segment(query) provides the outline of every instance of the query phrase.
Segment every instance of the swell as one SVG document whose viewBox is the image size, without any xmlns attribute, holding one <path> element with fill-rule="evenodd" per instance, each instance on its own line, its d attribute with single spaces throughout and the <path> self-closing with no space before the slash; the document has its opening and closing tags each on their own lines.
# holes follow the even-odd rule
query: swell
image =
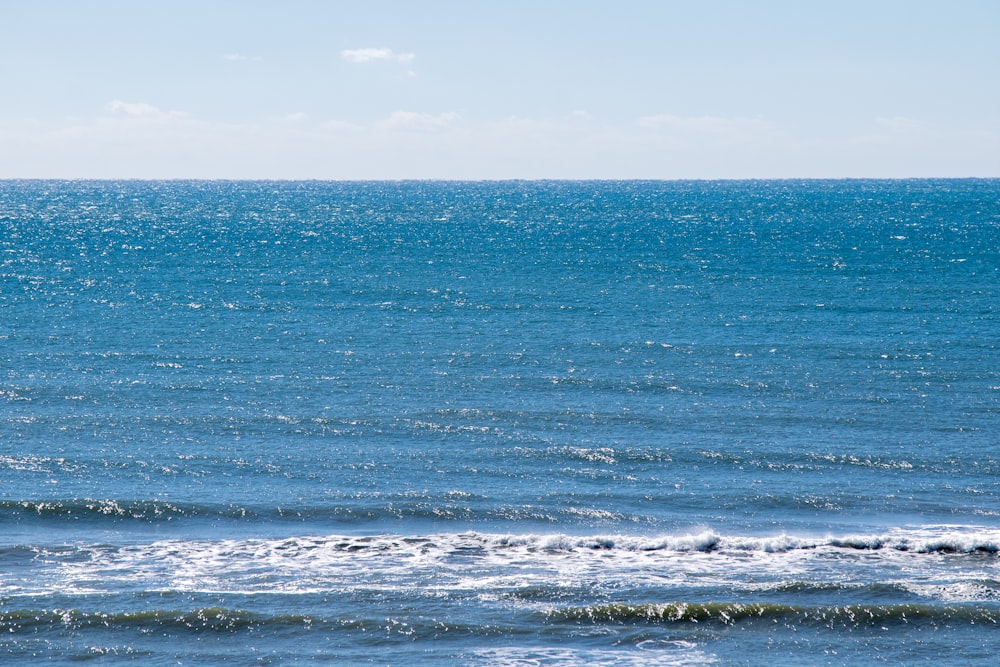
<svg viewBox="0 0 1000 667">
<path fill-rule="evenodd" d="M 412 519 L 419 521 L 450 521 L 476 523 L 501 522 L 529 522 L 535 524 L 579 523 L 594 522 L 606 524 L 619 522 L 638 523 L 643 519 L 636 515 L 578 507 L 560 507 L 551 509 L 533 505 L 496 505 L 470 494 L 449 493 L 450 497 L 401 495 L 378 502 L 367 502 L 363 498 L 352 504 L 289 507 L 242 504 L 208 504 L 151 500 L 88 499 L 68 499 L 0 501 L 0 521 L 23 522 L 33 521 L 87 523 L 122 522 L 156 523 L 184 520 L 216 520 L 246 522 L 314 522 L 322 524 L 364 524 L 373 522 Z"/>
<path fill-rule="evenodd" d="M 168 521 L 181 518 L 208 516 L 215 518 L 255 518 L 256 513 L 249 508 L 237 505 L 207 505 L 188 503 L 142 500 L 88 499 L 42 500 L 0 501 L 0 519 L 6 520 L 41 519 L 67 521 L 97 521 L 111 519 L 119 520 L 126 519 L 149 522 Z"/>
<path fill-rule="evenodd" d="M 220 549 L 251 549 L 281 552 L 317 549 L 333 552 L 350 552 L 375 551 L 385 553 L 422 552 L 462 552 L 472 549 L 482 554 L 520 552 L 541 555 L 581 554 L 599 552 L 610 556 L 617 553 L 627 556 L 644 553 L 685 554 L 714 554 L 729 556 L 776 554 L 791 552 L 900 552 L 921 555 L 962 555 L 995 558 L 1000 554 L 1000 530 L 980 527 L 946 526 L 927 526 L 913 529 L 893 529 L 882 533 L 815 537 L 782 534 L 767 536 L 722 535 L 713 531 L 646 536 L 626 535 L 576 535 L 557 533 L 499 534 L 470 531 L 458 533 L 348 535 L 305 535 L 279 538 L 166 540 L 140 546 L 132 545 L 127 550 L 167 548 L 192 553 Z M 0 546 L 0 555 L 8 557 L 51 545 L 10 544 Z M 90 550 L 98 545 L 88 544 L 66 545 L 60 541 L 59 550 Z M 55 511 L 71 513 L 71 508 Z M 101 548 L 117 549 L 112 544 Z M 165 511 L 158 507 L 152 511 Z"/>
<path fill-rule="evenodd" d="M 32 609 L 12 610 L 0 614 L 0 631 L 13 633 L 36 628 L 48 628 L 60 626 L 66 629 L 79 630 L 90 628 L 129 628 L 140 629 L 152 627 L 163 628 L 182 628 L 192 630 L 238 631 L 267 625 L 277 627 L 310 626 L 311 620 L 309 616 L 289 615 L 268 616 L 254 612 L 216 607 L 207 607 L 187 611 L 175 610 L 149 610 L 111 613 L 99 612 L 85 612 L 73 609 Z"/>
<path fill-rule="evenodd" d="M 548 511 L 539 506 L 505 506 L 481 505 L 481 497 L 446 499 L 422 496 L 392 499 L 375 504 L 359 499 L 356 504 L 298 507 L 275 507 L 234 504 L 206 504 L 149 500 L 85 499 L 51 500 L 0 500 L 0 522 L 21 523 L 44 522 L 93 524 L 131 522 L 154 524 L 187 520 L 230 521 L 240 523 L 286 522 L 322 525 L 368 525 L 405 519 L 433 522 L 452 521 L 471 524 L 506 523 L 529 525 L 579 524 L 641 525 L 640 516 L 571 506 Z M 471 532 L 434 535 L 449 541 L 459 538 L 501 548 L 515 547 L 543 551 L 601 550 L 639 552 L 763 552 L 772 553 L 816 549 L 834 549 L 848 551 L 889 551 L 948 554 L 1000 554 L 1000 529 L 974 526 L 929 525 L 912 528 L 894 528 L 880 533 L 814 536 L 782 534 L 760 536 L 726 535 L 710 530 L 693 533 L 639 536 L 629 535 L 602 535 L 578 536 L 556 533 L 494 534 Z"/>
<path fill-rule="evenodd" d="M 681 602 L 637 604 L 615 603 L 559 608 L 529 614 L 538 618 L 519 623 L 478 625 L 459 621 L 434 619 L 417 614 L 405 618 L 352 616 L 334 617 L 324 614 L 273 614 L 221 607 L 204 607 L 187 610 L 155 609 L 127 612 L 82 611 L 74 609 L 19 609 L 0 612 L 0 632 L 9 637 L 25 633 L 99 630 L 104 631 L 163 631 L 177 633 L 246 633 L 310 631 L 333 632 L 378 632 L 418 638 L 525 634 L 538 631 L 541 626 L 642 624 L 671 625 L 710 624 L 733 626 L 761 622 L 789 627 L 823 627 L 831 629 L 884 628 L 912 626 L 951 627 L 966 625 L 994 627 L 1000 624 L 1000 607 L 979 605 L 890 604 L 862 604 L 811 606 L 764 602 Z"/>
<path fill-rule="evenodd" d="M 532 632 L 534 628 L 529 624 L 479 625 L 457 621 L 436 619 L 417 614 L 404 617 L 351 615 L 339 617 L 322 614 L 273 614 L 216 606 L 190 609 L 152 609 L 124 612 L 83 611 L 75 609 L 20 609 L 0 612 L 0 632 L 8 638 L 51 631 L 59 633 L 93 631 L 186 634 L 258 634 L 275 633 L 288 637 L 298 631 L 340 632 L 406 639 L 422 638 L 431 639 L 477 636 L 508 636 Z"/>
<path fill-rule="evenodd" d="M 748 552 L 777 553 L 802 550 L 831 549 L 849 551 L 892 551 L 922 553 L 986 554 L 993 555 L 1000 553 L 1000 531 L 962 527 L 936 526 L 909 530 L 899 529 L 877 534 L 813 537 L 782 534 L 770 536 L 755 536 L 721 535 L 713 531 L 656 537 L 604 536 L 577 537 L 562 535 L 543 536 L 539 535 L 503 536 L 494 538 L 499 546 L 521 546 L 529 549 L 558 551 L 595 550 L 642 552 L 682 552 L 723 553 Z"/>
<path fill-rule="evenodd" d="M 883 627 L 919 624 L 936 625 L 966 625 L 981 624 L 994 626 L 1000 624 L 1000 609 L 994 607 L 966 605 L 900 604 L 861 604 L 834 606 L 805 606 L 775 603 L 706 602 L 702 603 L 673 602 L 658 604 L 637 604 L 615 603 L 557 609 L 547 613 L 547 619 L 555 623 L 564 622 L 603 624 L 626 623 L 686 624 L 693 623 L 713 623 L 732 625 L 760 620 L 798 626 L 820 626 L 832 628 Z"/>
</svg>

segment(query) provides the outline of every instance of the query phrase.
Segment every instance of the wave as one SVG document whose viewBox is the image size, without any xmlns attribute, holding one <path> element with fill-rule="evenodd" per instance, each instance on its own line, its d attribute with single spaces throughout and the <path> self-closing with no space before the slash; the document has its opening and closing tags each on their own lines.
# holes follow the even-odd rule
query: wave
<svg viewBox="0 0 1000 667">
<path fill-rule="evenodd" d="M 761 619 L 771 622 L 782 622 L 787 625 L 818 625 L 834 628 L 871 626 L 876 627 L 922 623 L 933 625 L 946 624 L 977 624 L 1000 625 L 1000 609 L 993 607 L 965 605 L 897 604 L 867 604 L 832 606 L 806 606 L 772 603 L 707 602 L 703 603 L 674 602 L 670 603 L 629 604 L 617 603 L 558 609 L 547 612 L 547 619 L 556 622 L 582 622 L 599 624 L 616 623 L 704 623 L 708 622 L 730 625 Z"/>
<path fill-rule="evenodd" d="M 892 529 L 882 533 L 816 537 L 788 535 L 758 536 L 723 535 L 711 530 L 688 533 L 654 536 L 618 535 L 574 535 L 559 533 L 494 534 L 470 531 L 458 533 L 294 536 L 280 538 L 163 540 L 144 545 L 121 547 L 80 543 L 68 545 L 61 541 L 55 546 L 22 544 L 0 546 L 0 557 L 8 558 L 43 547 L 50 552 L 103 549 L 127 551 L 166 549 L 175 554 L 225 550 L 288 555 L 308 551 L 331 553 L 457 553 L 510 554 L 516 552 L 540 556 L 594 553 L 633 555 L 662 553 L 669 555 L 697 554 L 740 557 L 746 555 L 820 551 L 827 553 L 883 552 L 922 555 L 962 555 L 992 557 L 1000 556 L 1000 529 L 986 527 L 945 525 Z M 157 504 L 149 507 L 84 505 L 88 511 L 122 513 L 130 516 L 132 512 L 187 513 L 188 508 Z M 74 513 L 72 506 L 50 510 L 59 513 Z M 242 517 L 241 509 L 235 508 L 232 513 Z"/>
<path fill-rule="evenodd" d="M 713 531 L 655 537 L 611 536 L 577 537 L 565 535 L 531 535 L 483 537 L 502 546 L 521 546 L 531 549 L 571 551 L 581 549 L 617 550 L 626 551 L 711 552 L 756 552 L 773 553 L 801 550 L 830 549 L 878 551 L 883 550 L 923 553 L 975 553 L 1000 554 L 1000 530 L 957 526 L 930 526 L 916 529 L 900 529 L 878 534 L 816 537 L 807 537 L 783 534 L 771 536 L 725 536 Z"/>
<path fill-rule="evenodd" d="M 207 516 L 218 518 L 257 518 L 257 512 L 247 507 L 236 505 L 205 505 L 164 501 L 99 499 L 74 499 L 70 500 L 46 500 L 0 501 L 0 519 L 16 520 L 34 518 L 85 521 L 100 519 L 128 519 L 148 522 L 169 521 L 174 519 Z"/>
<path fill-rule="evenodd" d="M 595 587 L 606 587 L 609 593 L 623 586 L 658 591 L 683 588 L 714 596 L 725 590 L 743 595 L 815 596 L 845 594 L 875 601 L 1000 602 L 1000 584 L 995 576 L 1000 532 L 980 527 L 924 527 L 869 536 L 824 538 L 723 536 L 710 531 L 658 537 L 466 533 L 298 536 L 280 538 L 162 539 L 121 544 L 95 543 L 12 544 L 0 547 L 0 596 L 23 599 L 38 595 L 103 595 L 119 593 L 318 594 L 372 591 L 424 591 L 432 581 L 434 590 L 453 595 L 479 594 L 540 602 L 590 598 Z"/>
<path fill-rule="evenodd" d="M 445 621 L 418 614 L 402 617 L 358 614 L 333 615 L 328 611 L 311 614 L 276 614 L 216 606 L 190 609 L 152 609 L 124 612 L 83 611 L 76 609 L 20 609 L 0 612 L 0 632 L 9 637 L 27 631 L 35 633 L 45 632 L 122 631 L 198 634 L 256 634 L 273 632 L 288 636 L 297 631 L 342 632 L 379 635 L 409 641 L 417 635 L 432 639 L 469 637 L 510 636 L 534 632 L 535 627 L 520 625 L 479 625 L 453 620 Z"/>
<path fill-rule="evenodd" d="M 451 521 L 474 523 L 505 522 L 528 522 L 536 524 L 578 523 L 605 524 L 624 523 L 637 524 L 643 521 L 641 516 L 581 507 L 566 506 L 551 509 L 533 505 L 508 505 L 477 507 L 483 499 L 472 494 L 452 490 L 443 497 L 419 494 L 394 494 L 373 498 L 357 497 L 355 503 L 289 507 L 235 504 L 207 504 L 153 500 L 71 499 L 0 501 L 0 521 L 35 521 L 83 523 L 122 522 L 157 523 L 182 520 L 214 520 L 248 522 L 311 522 L 353 525 L 405 519 L 434 522 Z"/>
<path fill-rule="evenodd" d="M 311 625 L 312 619 L 307 616 L 288 615 L 270 616 L 242 610 L 234 610 L 218 607 L 207 607 L 187 611 L 175 610 L 150 610 L 112 613 L 98 612 L 85 612 L 73 609 L 36 610 L 30 609 L 14 610 L 0 613 L 0 632 L 13 632 L 27 629 L 54 626 L 61 626 L 67 629 L 78 630 L 97 627 L 127 627 L 139 629 L 150 627 L 171 627 L 198 630 L 236 631 L 268 625 L 278 627 Z"/>
<path fill-rule="evenodd" d="M 161 631 L 191 633 L 243 633 L 311 631 L 380 632 L 410 637 L 507 636 L 536 632 L 540 625 L 558 626 L 565 624 L 715 624 L 732 626 L 760 621 L 792 627 L 824 627 L 832 629 L 925 625 L 933 627 L 967 625 L 1000 626 L 1000 608 L 980 605 L 890 604 L 859 604 L 812 606 L 762 602 L 718 602 L 612 603 L 550 609 L 542 612 L 530 612 L 539 622 L 502 625 L 477 625 L 454 620 L 445 621 L 417 614 L 402 619 L 389 616 L 333 615 L 328 611 L 309 614 L 274 614 L 222 607 L 204 607 L 186 610 L 174 609 L 150 609 L 126 612 L 83 611 L 75 609 L 19 609 L 0 612 L 0 632 L 8 636 L 22 632 L 108 630 Z"/>
<path fill-rule="evenodd" d="M 767 536 L 725 535 L 712 530 L 652 536 L 632 535 L 576 535 L 561 533 L 543 533 L 507 534 L 469 531 L 457 533 L 301 536 L 288 538 L 249 540 L 245 543 L 279 545 L 285 548 L 296 544 L 353 551 L 407 549 L 413 544 L 445 550 L 474 547 L 499 551 L 519 550 L 532 553 L 578 552 L 598 551 L 632 553 L 650 552 L 724 554 L 755 553 L 776 553 L 819 550 L 850 552 L 863 551 L 911 552 L 917 554 L 967 554 L 1000 555 L 1000 529 L 980 526 L 930 525 L 910 528 L 897 528 L 870 534 L 828 535 L 820 537 L 779 534 Z M 20 503 L 0 502 L 0 510 L 71 516 L 88 513 L 135 518 L 205 515 L 213 516 L 252 517 L 254 513 L 240 506 L 212 507 L 155 502 L 141 503 L 118 503 L 114 501 L 82 501 L 77 503 Z M 302 516 L 301 512 L 278 511 L 275 516 Z M 192 545 L 205 543 L 192 540 Z"/>
<path fill-rule="evenodd" d="M 457 521 L 471 525 L 495 523 L 545 524 L 642 525 L 640 516 L 584 507 L 564 506 L 552 510 L 536 506 L 477 506 L 482 498 L 453 491 L 444 501 L 438 497 L 405 495 L 374 498 L 354 497 L 355 503 L 291 508 L 229 504 L 207 504 L 153 500 L 82 499 L 53 500 L 0 500 L 0 522 L 66 522 L 92 524 L 131 522 L 154 524 L 187 520 L 251 524 L 286 523 L 368 526 L 384 521 L 413 520 L 425 522 Z M 558 533 L 496 534 L 469 532 L 440 535 L 436 541 L 454 539 L 471 540 L 501 548 L 521 548 L 533 551 L 601 550 L 631 552 L 760 552 L 773 553 L 817 549 L 833 549 L 845 551 L 888 551 L 953 554 L 1000 554 L 1000 529 L 981 526 L 933 525 L 910 528 L 897 528 L 878 533 L 813 536 L 781 533 L 772 535 L 727 535 L 711 530 L 679 534 L 655 535 L 599 535 L 583 536 Z"/>
</svg>

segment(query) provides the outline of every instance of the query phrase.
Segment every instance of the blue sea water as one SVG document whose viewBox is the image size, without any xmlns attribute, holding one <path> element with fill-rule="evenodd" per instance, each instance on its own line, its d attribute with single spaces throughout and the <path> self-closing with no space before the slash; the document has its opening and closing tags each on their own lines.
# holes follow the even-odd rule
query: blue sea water
<svg viewBox="0 0 1000 667">
<path fill-rule="evenodd" d="M 0 182 L 0 663 L 191 665 L 237 664 L 614 665 L 989 664 L 1000 650 L 1000 185 L 996 180 L 684 182 Z"/>
</svg>

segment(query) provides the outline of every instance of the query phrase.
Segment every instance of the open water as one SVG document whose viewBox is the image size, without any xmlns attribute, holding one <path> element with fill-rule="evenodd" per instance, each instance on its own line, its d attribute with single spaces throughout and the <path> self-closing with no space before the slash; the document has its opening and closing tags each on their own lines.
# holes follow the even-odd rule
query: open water
<svg viewBox="0 0 1000 667">
<path fill-rule="evenodd" d="M 92 664 L 685 665 L 991 664 L 1000 650 L 1000 186 L 998 180 L 726 182 L 0 182 L 0 663 Z"/>
</svg>

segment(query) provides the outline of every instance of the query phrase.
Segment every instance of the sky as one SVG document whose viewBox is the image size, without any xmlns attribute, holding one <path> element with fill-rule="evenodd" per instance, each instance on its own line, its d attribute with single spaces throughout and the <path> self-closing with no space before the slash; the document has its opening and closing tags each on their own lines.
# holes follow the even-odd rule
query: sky
<svg viewBox="0 0 1000 667">
<path fill-rule="evenodd" d="M 0 0 L 0 178 L 445 179 L 636 179 L 1000 177 L 1000 0 L 739 1 L 609 0 L 318 1 L 188 0 Z"/>
</svg>

